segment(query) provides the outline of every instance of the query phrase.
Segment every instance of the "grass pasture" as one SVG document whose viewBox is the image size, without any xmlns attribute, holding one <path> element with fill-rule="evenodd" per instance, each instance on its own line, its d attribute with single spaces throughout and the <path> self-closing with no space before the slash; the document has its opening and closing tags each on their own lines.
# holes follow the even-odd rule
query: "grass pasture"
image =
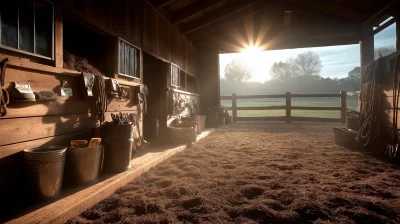
<svg viewBox="0 0 400 224">
<path fill-rule="evenodd" d="M 335 98 L 292 98 L 292 106 L 315 107 L 340 107 L 340 98 L 339 97 Z M 255 107 L 278 106 L 285 106 L 286 101 L 283 97 L 282 99 L 243 99 L 237 100 L 237 107 Z M 301 117 L 309 117 L 332 118 L 340 118 L 340 111 L 324 110 L 292 110 L 292 116 Z M 258 117 L 281 116 L 285 116 L 286 113 L 285 110 L 237 110 L 238 117 Z M 356 109 L 358 106 L 358 102 L 357 97 L 347 97 L 347 108 L 352 109 Z M 221 100 L 221 105 L 224 107 L 232 107 L 232 100 Z M 231 115 L 233 111 L 229 111 Z"/>
</svg>

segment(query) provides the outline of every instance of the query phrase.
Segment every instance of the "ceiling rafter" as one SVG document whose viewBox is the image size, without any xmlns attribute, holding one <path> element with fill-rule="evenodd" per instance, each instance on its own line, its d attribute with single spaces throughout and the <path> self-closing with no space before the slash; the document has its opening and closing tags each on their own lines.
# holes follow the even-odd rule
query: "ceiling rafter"
<svg viewBox="0 0 400 224">
<path fill-rule="evenodd" d="M 270 2 L 260 2 L 256 4 L 255 4 L 251 7 L 241 11 L 224 19 L 210 25 L 206 26 L 191 33 L 186 34 L 187 36 L 187 40 L 189 41 L 193 41 L 201 38 L 217 31 L 223 29 L 241 21 L 246 18 L 255 14 L 262 11 L 266 13 L 270 11 L 280 2 L 277 0 L 278 1 Z"/>
<path fill-rule="evenodd" d="M 187 33 L 208 25 L 225 18 L 239 11 L 251 6 L 256 3 L 260 2 L 262 0 L 256 0 L 252 1 L 246 0 L 237 0 L 227 5 L 198 18 L 187 23 L 181 25 L 180 27 L 181 33 Z"/>
<path fill-rule="evenodd" d="M 161 9 L 175 2 L 176 1 L 178 0 L 167 0 L 165 1 L 153 1 L 153 5 L 156 7 L 154 8 Z"/>
<path fill-rule="evenodd" d="M 364 24 L 373 23 L 374 21 L 379 19 L 379 17 L 382 17 L 384 13 L 385 13 L 391 8 L 396 6 L 397 3 L 398 5 L 398 0 L 394 0 L 380 9 L 372 16 L 368 18 L 368 19 L 364 21 Z"/>
<path fill-rule="evenodd" d="M 179 10 L 171 15 L 171 21 L 173 25 L 177 24 L 185 20 L 192 18 L 198 14 L 224 1 L 225 0 L 200 0 Z"/>
<path fill-rule="evenodd" d="M 368 18 L 368 14 L 363 12 L 351 9 L 344 6 L 343 5 L 328 1 L 316 0 L 287 0 L 290 2 L 294 4 L 306 7 L 315 10 L 327 13 L 343 18 L 348 19 L 353 21 L 362 22 L 367 18 Z"/>
</svg>

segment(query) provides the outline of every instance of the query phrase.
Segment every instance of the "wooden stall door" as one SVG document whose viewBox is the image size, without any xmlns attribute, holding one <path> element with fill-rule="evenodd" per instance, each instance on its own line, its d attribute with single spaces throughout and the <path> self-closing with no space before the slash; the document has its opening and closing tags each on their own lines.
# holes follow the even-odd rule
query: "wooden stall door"
<svg viewBox="0 0 400 224">
<path fill-rule="evenodd" d="M 145 53 L 143 57 L 143 71 L 144 83 L 148 88 L 149 92 L 149 96 L 147 102 L 148 109 L 147 113 L 144 117 L 143 133 L 146 140 L 150 142 L 159 141 L 162 136 L 163 130 L 163 124 L 166 123 L 166 109 L 164 109 L 165 105 L 166 90 L 165 75 L 166 63 L 150 55 Z"/>
</svg>

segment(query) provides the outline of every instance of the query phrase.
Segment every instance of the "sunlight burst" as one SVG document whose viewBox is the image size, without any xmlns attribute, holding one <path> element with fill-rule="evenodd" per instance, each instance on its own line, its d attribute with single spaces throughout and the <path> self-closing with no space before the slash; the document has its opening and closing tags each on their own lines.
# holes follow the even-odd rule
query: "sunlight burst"
<svg viewBox="0 0 400 224">
<path fill-rule="evenodd" d="M 256 46 L 250 46 L 242 50 L 242 53 L 251 56 L 258 54 L 262 52 L 262 49 Z"/>
</svg>

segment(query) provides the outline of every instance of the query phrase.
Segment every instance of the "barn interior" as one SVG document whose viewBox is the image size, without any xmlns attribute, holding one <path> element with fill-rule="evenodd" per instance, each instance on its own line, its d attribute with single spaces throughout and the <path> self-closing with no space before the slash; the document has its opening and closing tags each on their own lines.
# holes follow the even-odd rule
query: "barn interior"
<svg viewBox="0 0 400 224">
<path fill-rule="evenodd" d="M 21 216 L 18 211 L 38 205 L 34 203 L 24 203 L 24 189 L 30 187 L 23 184 L 24 170 L 24 150 L 30 148 L 69 144 L 71 140 L 99 137 L 100 122 L 113 122 L 112 114 L 133 113 L 137 117 L 134 135 L 152 143 L 171 139 L 168 128 L 172 118 L 191 117 L 207 114 L 210 108 L 216 108 L 220 103 L 219 84 L 220 80 L 218 55 L 222 53 L 239 52 L 249 48 L 258 48 L 265 50 L 356 44 L 360 44 L 361 67 L 365 67 L 374 61 L 374 35 L 397 21 L 400 3 L 396 0 L 253 0 L 208 0 L 116 0 L 111 2 L 104 0 L 26 0 L 0 6 L 1 33 L 0 40 L 0 58 L 3 67 L 1 90 L 10 93 L 10 100 L 0 104 L 8 112 L 0 116 L 0 195 L 2 206 L 8 205 L 0 221 L 18 221 Z M 118 81 L 119 88 L 126 89 L 131 97 L 110 91 L 103 107 L 98 108 L 98 102 L 88 93 L 81 74 L 87 73 L 102 77 L 105 83 Z M 12 93 L 19 90 L 16 86 L 29 84 L 28 93 L 49 91 L 58 96 L 56 100 L 35 101 L 17 98 Z M 392 76 L 387 76 L 388 85 L 385 91 L 388 103 L 393 97 Z M 395 73 L 394 55 L 385 59 L 392 67 L 384 74 Z M 58 220 L 65 221 L 81 211 L 72 209 Z M 61 93 L 63 87 L 72 89 L 70 94 Z M 144 83 L 147 87 L 148 95 L 140 91 Z M 398 105 L 388 106 L 387 110 L 398 109 Z M 389 120 L 388 127 L 393 129 L 393 122 Z M 137 93 L 142 94 L 144 98 L 137 97 Z"/>
</svg>

